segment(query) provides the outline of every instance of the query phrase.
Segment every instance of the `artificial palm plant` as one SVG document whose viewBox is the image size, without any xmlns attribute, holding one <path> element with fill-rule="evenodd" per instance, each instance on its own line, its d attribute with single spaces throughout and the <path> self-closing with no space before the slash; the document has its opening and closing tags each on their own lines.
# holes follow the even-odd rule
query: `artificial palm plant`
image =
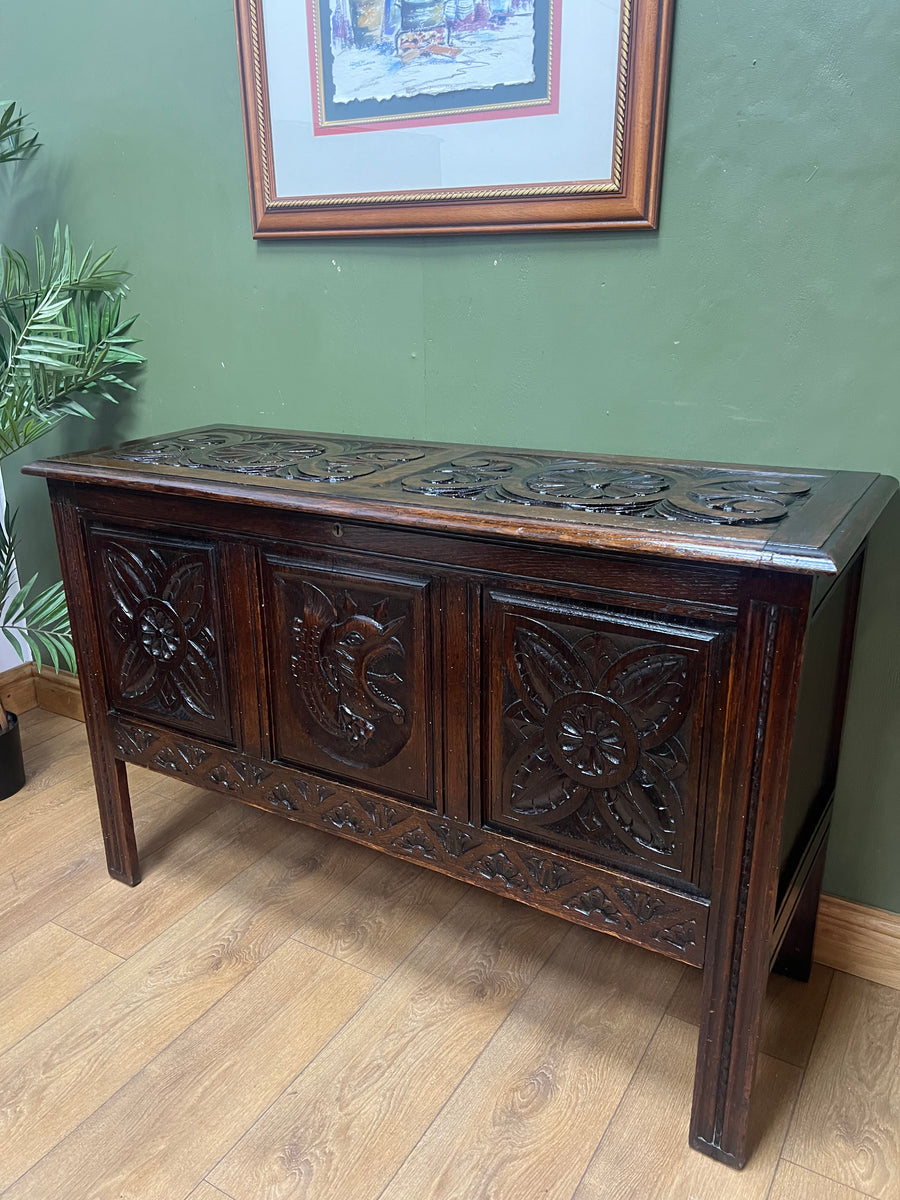
<svg viewBox="0 0 900 1200">
<path fill-rule="evenodd" d="M 96 255 L 91 246 L 81 258 L 73 250 L 68 229 L 57 226 L 49 247 L 36 235 L 34 261 L 0 243 L 0 460 L 30 444 L 68 415 L 93 416 L 77 397 L 93 395 L 115 403 L 114 388 L 132 389 L 126 375 L 143 360 L 129 334 L 134 318 L 122 319 L 121 310 L 126 274 L 108 265 L 113 251 Z M 15 515 L 6 511 L 0 526 L 0 629 L 22 659 L 33 657 L 39 667 L 45 654 L 56 669 L 63 665 L 74 670 L 74 656 L 62 585 L 58 583 L 42 591 L 36 591 L 36 576 L 17 586 L 14 559 L 17 537 Z M 0 166 L 28 158 L 38 148 L 37 136 L 15 104 L 0 108 Z M 5 715 L 0 704 L 0 731 L 6 728 Z"/>
</svg>

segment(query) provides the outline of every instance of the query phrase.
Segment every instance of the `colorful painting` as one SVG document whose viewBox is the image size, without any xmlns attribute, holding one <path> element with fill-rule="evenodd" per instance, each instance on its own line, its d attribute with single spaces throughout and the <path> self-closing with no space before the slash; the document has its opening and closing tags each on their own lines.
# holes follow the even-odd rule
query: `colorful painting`
<svg viewBox="0 0 900 1200">
<path fill-rule="evenodd" d="M 315 134 L 379 128 L 527 116 L 558 111 L 557 62 L 561 0 L 309 0 L 310 50 Z"/>
</svg>

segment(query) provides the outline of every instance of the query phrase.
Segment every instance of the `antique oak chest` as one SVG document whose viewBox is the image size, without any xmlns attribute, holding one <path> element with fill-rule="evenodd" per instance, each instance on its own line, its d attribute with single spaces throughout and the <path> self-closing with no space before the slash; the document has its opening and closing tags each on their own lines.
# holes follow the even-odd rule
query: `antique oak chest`
<svg viewBox="0 0 900 1200">
<path fill-rule="evenodd" d="M 109 871 L 131 885 L 140 879 L 124 763 L 140 764 L 379 849 L 702 968 L 705 985 L 690 1138 L 695 1147 L 733 1166 L 743 1165 L 762 998 L 770 968 L 806 978 L 827 839 L 866 535 L 897 484 L 877 475 L 640 460 L 214 426 L 36 464 L 28 470 L 48 478 L 73 626 Z"/>
</svg>

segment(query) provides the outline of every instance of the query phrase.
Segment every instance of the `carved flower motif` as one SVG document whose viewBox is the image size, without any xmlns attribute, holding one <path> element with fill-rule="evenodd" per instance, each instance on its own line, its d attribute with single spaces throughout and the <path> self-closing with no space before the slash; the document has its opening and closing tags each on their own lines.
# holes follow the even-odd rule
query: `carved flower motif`
<svg viewBox="0 0 900 1200">
<path fill-rule="evenodd" d="M 506 671 L 518 698 L 504 714 L 521 745 L 508 762 L 504 779 L 504 800 L 511 815 L 532 825 L 555 826 L 564 821 L 576 835 L 591 837 L 600 822 L 630 848 L 669 856 L 675 847 L 682 804 L 675 782 L 687 767 L 685 751 L 676 735 L 684 722 L 690 702 L 687 655 L 673 647 L 652 644 L 621 652 L 609 638 L 594 632 L 570 646 L 554 629 L 527 618 L 518 618 L 511 629 Z"/>
<path fill-rule="evenodd" d="M 214 639 L 206 624 L 207 588 L 203 561 L 193 555 L 184 555 L 168 564 L 157 551 L 147 548 L 139 555 L 121 543 L 105 547 L 106 571 L 113 599 L 111 623 L 124 648 L 119 667 L 119 688 L 122 698 L 170 712 L 187 709 L 206 719 L 214 720 L 216 690 Z"/>
</svg>

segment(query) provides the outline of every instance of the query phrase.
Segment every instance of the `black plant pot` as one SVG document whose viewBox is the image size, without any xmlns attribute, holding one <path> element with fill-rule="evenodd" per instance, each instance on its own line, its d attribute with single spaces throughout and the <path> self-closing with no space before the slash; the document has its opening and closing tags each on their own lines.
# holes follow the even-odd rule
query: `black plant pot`
<svg viewBox="0 0 900 1200">
<path fill-rule="evenodd" d="M 0 734 L 0 800 L 6 799 L 20 790 L 25 784 L 25 773 L 19 725 L 17 715 L 6 711 L 8 729 Z"/>
</svg>

